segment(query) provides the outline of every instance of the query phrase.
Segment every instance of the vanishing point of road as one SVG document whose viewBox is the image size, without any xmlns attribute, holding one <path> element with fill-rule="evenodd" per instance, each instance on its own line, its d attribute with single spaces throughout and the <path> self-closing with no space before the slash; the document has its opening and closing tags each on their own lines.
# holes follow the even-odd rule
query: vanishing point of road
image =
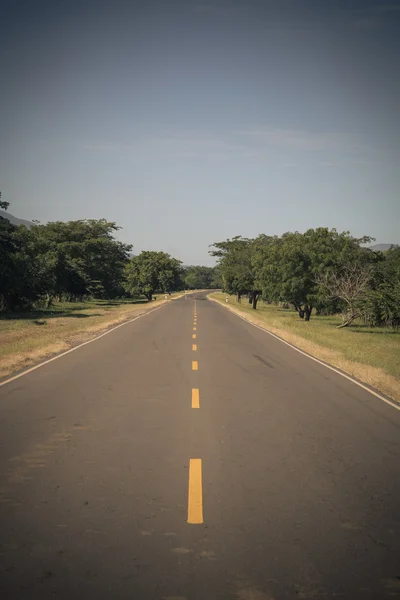
<svg viewBox="0 0 400 600">
<path fill-rule="evenodd" d="M 348 380 L 242 320 L 201 294 L 176 300 L 72 352 L 0 387 L 0 599 L 7 600 L 83 599 L 88 600 L 312 600 L 316 599 L 377 600 L 400 598 L 400 411 Z"/>
</svg>

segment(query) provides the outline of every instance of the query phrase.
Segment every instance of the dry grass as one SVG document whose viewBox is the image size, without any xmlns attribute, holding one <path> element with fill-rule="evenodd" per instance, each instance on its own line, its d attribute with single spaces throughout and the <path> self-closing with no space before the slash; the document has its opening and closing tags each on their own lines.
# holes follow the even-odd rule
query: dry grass
<svg viewBox="0 0 400 600">
<path fill-rule="evenodd" d="M 225 301 L 226 294 L 214 293 L 209 296 L 231 310 L 242 314 L 248 320 L 257 324 L 308 353 L 338 368 L 377 389 L 400 403 L 400 332 L 382 328 L 372 328 L 359 323 L 348 328 L 340 329 L 335 328 L 340 322 L 340 318 L 333 316 L 312 316 L 311 322 L 305 322 L 292 310 L 259 303 L 257 311 L 252 310 L 244 298 L 241 305 L 236 303 L 235 297 L 231 296 L 227 305 Z"/>
<path fill-rule="evenodd" d="M 0 379 L 31 366 L 50 356 L 67 350 L 73 346 L 95 337 L 99 333 L 146 312 L 166 302 L 163 295 L 158 295 L 157 300 L 150 303 L 141 301 L 137 302 L 129 301 L 107 301 L 97 300 L 80 303 L 57 303 L 50 309 L 44 309 L 28 313 L 0 315 Z M 174 300 L 182 296 L 182 292 L 171 295 L 170 299 Z"/>
</svg>

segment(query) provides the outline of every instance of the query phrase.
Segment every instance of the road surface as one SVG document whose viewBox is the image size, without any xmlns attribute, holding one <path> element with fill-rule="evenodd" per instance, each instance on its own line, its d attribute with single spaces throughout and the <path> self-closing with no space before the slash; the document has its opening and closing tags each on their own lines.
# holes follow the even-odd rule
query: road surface
<svg viewBox="0 0 400 600">
<path fill-rule="evenodd" d="M 349 381 L 247 323 L 200 294 L 195 298 L 177 300 L 0 388 L 0 512 L 0 599 L 27 599 L 210 600 L 387 599 L 400 598 L 400 412 Z"/>
</svg>

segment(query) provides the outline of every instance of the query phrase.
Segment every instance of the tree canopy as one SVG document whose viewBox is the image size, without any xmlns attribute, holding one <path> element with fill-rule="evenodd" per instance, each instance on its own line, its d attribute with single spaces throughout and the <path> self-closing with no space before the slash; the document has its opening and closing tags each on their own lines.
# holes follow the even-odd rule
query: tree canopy
<svg viewBox="0 0 400 600">
<path fill-rule="evenodd" d="M 190 290 L 201 289 L 211 289 L 220 287 L 219 283 L 218 274 L 215 267 L 199 266 L 194 265 L 185 268 L 184 271 L 183 280 L 185 288 Z"/>
<path fill-rule="evenodd" d="M 29 229 L 22 225 L 18 226 L 12 225 L 6 218 L 0 218 L 0 303 L 2 309 L 23 309 L 44 298 L 49 305 L 55 298 L 72 300 L 93 294 L 98 297 L 111 298 L 122 294 L 124 290 L 122 286 L 125 266 L 129 259 L 130 246 L 116 240 L 114 234 L 119 229 L 117 225 L 104 219 L 48 223 L 44 225 L 36 224 Z"/>
<path fill-rule="evenodd" d="M 224 290 L 237 296 L 239 302 L 242 296 L 247 294 L 255 309 L 261 292 L 256 283 L 256 276 L 253 264 L 253 257 L 256 245 L 259 241 L 237 236 L 231 239 L 213 244 L 213 250 L 210 251 L 211 255 L 218 259 L 219 270 L 223 285 Z"/>
<path fill-rule="evenodd" d="M 143 295 L 150 301 L 155 293 L 166 293 L 176 290 L 182 289 L 182 271 L 181 262 L 164 252 L 150 251 L 143 251 L 138 255 L 131 258 L 125 268 L 125 281 L 124 286 L 126 291 L 133 296 Z"/>
<path fill-rule="evenodd" d="M 258 295 L 268 302 L 291 304 L 302 318 L 309 320 L 314 309 L 320 312 L 331 313 L 340 311 L 344 314 L 343 324 L 348 325 L 358 316 L 373 324 L 395 324 L 400 322 L 399 298 L 400 294 L 400 248 L 394 248 L 386 253 L 376 252 L 365 246 L 373 240 L 367 236 L 356 238 L 347 231 L 339 233 L 336 229 L 319 228 L 308 230 L 304 233 L 288 232 L 280 236 L 261 235 L 254 239 L 244 238 L 240 236 L 214 244 L 210 253 L 217 258 L 225 293 L 236 294 L 238 302 L 244 294 L 256 309 Z M 352 298 L 349 305 L 350 287 Z"/>
</svg>

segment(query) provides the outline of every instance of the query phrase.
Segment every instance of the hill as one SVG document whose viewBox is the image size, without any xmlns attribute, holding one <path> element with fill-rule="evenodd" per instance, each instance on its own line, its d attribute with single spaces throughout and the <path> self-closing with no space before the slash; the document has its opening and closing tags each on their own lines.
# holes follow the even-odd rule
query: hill
<svg viewBox="0 0 400 600">
<path fill-rule="evenodd" d="M 3 210 L 0 210 L 0 217 L 2 217 L 9 220 L 12 224 L 17 225 L 24 225 L 28 228 L 30 228 L 33 224 L 32 222 L 22 219 L 18 218 Z"/>
<path fill-rule="evenodd" d="M 385 244 L 376 244 L 372 246 L 370 246 L 371 249 L 375 251 L 379 251 L 383 252 L 388 250 L 392 248 L 397 246 L 397 244 L 389 244 L 383 243 Z"/>
</svg>

